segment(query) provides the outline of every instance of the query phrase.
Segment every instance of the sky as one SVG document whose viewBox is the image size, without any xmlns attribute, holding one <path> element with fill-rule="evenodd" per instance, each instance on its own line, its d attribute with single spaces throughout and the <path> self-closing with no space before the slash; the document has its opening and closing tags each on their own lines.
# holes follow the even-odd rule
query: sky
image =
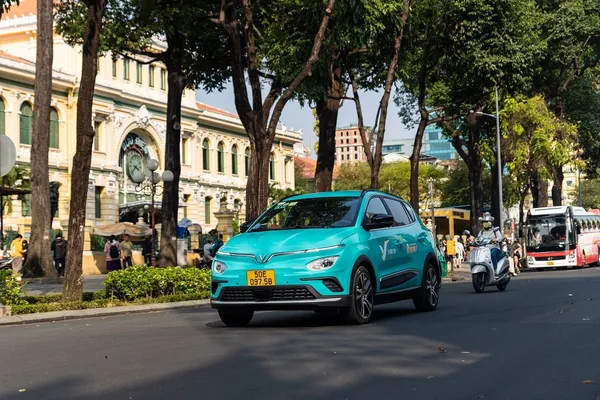
<svg viewBox="0 0 600 400">
<path fill-rule="evenodd" d="M 304 144 L 312 150 L 317 139 L 313 132 L 314 119 L 310 108 L 306 106 L 302 108 L 298 102 L 292 101 L 285 106 L 280 122 L 285 123 L 288 129 L 303 130 Z M 196 95 L 198 101 L 236 114 L 232 84 L 229 83 L 224 91 L 220 92 L 207 93 L 199 89 Z M 414 137 L 417 128 L 408 130 L 401 121 L 398 115 L 399 109 L 391 98 L 389 106 L 386 127 L 385 139 L 389 140 Z M 365 125 L 373 126 L 381 96 L 381 92 L 360 92 Z M 338 127 L 348 126 L 357 123 L 355 104 L 351 101 L 345 101 L 338 115 Z"/>
</svg>

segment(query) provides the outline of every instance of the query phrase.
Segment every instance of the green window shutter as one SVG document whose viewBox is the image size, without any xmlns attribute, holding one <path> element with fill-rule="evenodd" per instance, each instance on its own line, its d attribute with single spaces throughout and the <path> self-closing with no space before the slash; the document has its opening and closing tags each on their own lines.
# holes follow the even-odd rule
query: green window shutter
<svg viewBox="0 0 600 400">
<path fill-rule="evenodd" d="M 0 134 L 6 134 L 5 127 L 5 107 L 4 103 L 2 99 L 0 99 Z"/>
<path fill-rule="evenodd" d="M 20 143 L 30 145 L 31 143 L 32 122 L 33 112 L 31 105 L 28 103 L 23 103 L 20 110 L 21 111 L 20 118 Z"/>
<path fill-rule="evenodd" d="M 58 114 L 56 110 L 52 107 L 50 115 L 50 129 L 49 148 L 59 149 L 59 127 Z"/>
</svg>

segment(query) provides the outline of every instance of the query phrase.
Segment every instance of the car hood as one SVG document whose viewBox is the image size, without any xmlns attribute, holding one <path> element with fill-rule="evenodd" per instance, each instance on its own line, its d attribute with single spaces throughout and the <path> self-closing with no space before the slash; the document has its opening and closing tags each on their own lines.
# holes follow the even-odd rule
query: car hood
<svg viewBox="0 0 600 400">
<path fill-rule="evenodd" d="M 355 232 L 354 226 L 347 228 L 307 229 L 279 230 L 245 233 L 232 238 L 222 247 L 222 252 L 253 255 L 257 257 L 267 257 L 276 253 L 300 251 L 335 246 L 340 245 L 343 240 Z"/>
</svg>

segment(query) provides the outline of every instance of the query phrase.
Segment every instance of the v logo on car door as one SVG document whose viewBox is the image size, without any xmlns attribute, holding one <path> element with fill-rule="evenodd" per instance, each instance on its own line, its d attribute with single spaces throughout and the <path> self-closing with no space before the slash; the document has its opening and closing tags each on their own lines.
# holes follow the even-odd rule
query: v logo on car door
<svg viewBox="0 0 600 400">
<path fill-rule="evenodd" d="M 387 246 L 389 242 L 389 240 L 386 240 L 384 243 L 383 247 L 381 246 L 379 246 L 380 249 L 382 253 L 382 260 L 385 261 L 387 257 Z"/>
</svg>

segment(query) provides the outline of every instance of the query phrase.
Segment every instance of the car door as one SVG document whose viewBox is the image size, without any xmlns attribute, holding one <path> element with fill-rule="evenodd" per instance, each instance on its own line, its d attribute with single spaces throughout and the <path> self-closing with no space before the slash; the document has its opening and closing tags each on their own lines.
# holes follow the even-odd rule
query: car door
<svg viewBox="0 0 600 400">
<path fill-rule="evenodd" d="M 378 278 L 393 271 L 393 267 L 397 254 L 397 250 L 393 240 L 393 227 L 387 228 L 367 230 L 368 237 L 367 242 L 369 257 Z M 373 196 L 368 201 L 363 218 L 363 227 L 367 225 L 375 214 L 384 214 L 391 215 L 383 202 L 383 199 L 379 196 Z"/>
<path fill-rule="evenodd" d="M 414 219 L 412 219 L 404 205 L 400 200 L 387 197 L 383 200 L 394 219 L 394 227 L 392 228 L 393 242 L 397 249 L 397 256 L 393 261 L 391 268 L 391 274 L 381 277 L 381 289 L 397 289 L 414 285 L 422 267 L 419 263 L 418 256 L 418 235 L 420 230 Z"/>
</svg>

